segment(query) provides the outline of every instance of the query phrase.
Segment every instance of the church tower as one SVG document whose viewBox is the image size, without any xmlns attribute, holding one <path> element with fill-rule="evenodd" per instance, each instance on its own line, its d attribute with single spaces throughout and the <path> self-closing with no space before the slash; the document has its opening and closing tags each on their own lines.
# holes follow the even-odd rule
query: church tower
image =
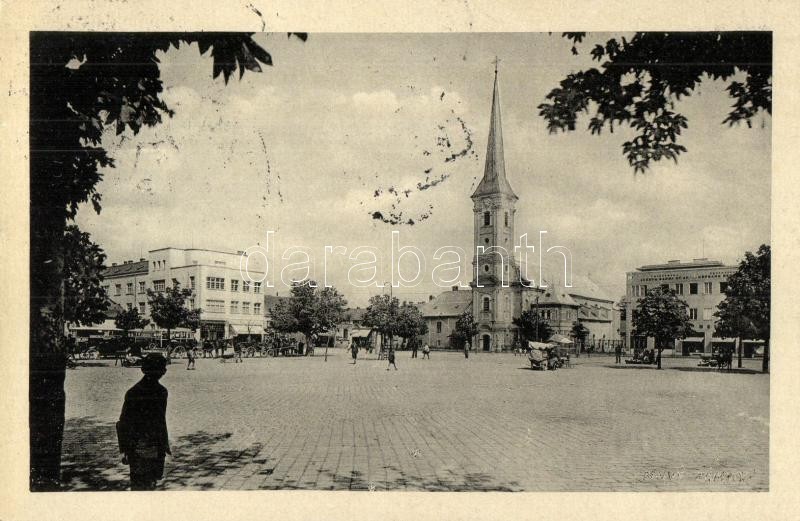
<svg viewBox="0 0 800 521">
<path fill-rule="evenodd" d="M 472 196 L 474 217 L 473 302 L 473 313 L 480 331 L 476 340 L 478 350 L 497 351 L 511 346 L 514 339 L 514 327 L 512 322 L 515 309 L 519 308 L 521 291 L 518 265 L 514 258 L 515 237 L 514 233 L 515 205 L 518 198 L 512 189 L 506 177 L 504 157 L 498 82 L 497 60 L 495 60 L 495 72 L 489 133 L 483 177 Z"/>
</svg>

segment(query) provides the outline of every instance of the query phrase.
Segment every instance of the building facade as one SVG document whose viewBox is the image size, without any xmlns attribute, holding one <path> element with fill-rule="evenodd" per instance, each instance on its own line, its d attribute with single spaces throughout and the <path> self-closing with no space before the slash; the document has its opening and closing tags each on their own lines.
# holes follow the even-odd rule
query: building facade
<svg viewBox="0 0 800 521">
<path fill-rule="evenodd" d="M 489 132 L 483 177 L 471 197 L 473 209 L 473 279 L 468 290 L 456 290 L 439 294 L 421 308 L 428 325 L 427 342 L 433 347 L 451 346 L 450 336 L 458 318 L 464 311 L 471 311 L 480 331 L 473 340 L 473 346 L 482 351 L 499 351 L 512 349 L 519 344 L 519 332 L 513 321 L 525 310 L 535 310 L 558 334 L 569 335 L 574 321 L 584 322 L 593 337 L 607 339 L 618 338 L 618 333 L 613 327 L 613 301 L 605 296 L 593 283 L 573 284 L 571 288 L 556 284 L 542 285 L 533 287 L 523 284 L 518 263 L 514 255 L 516 203 L 519 199 L 509 183 L 505 168 L 498 77 L 495 69 Z"/>
<path fill-rule="evenodd" d="M 687 355 L 694 353 L 711 353 L 714 345 L 718 343 L 731 342 L 731 340 L 714 337 L 716 320 L 714 316 L 718 305 L 725 297 L 725 291 L 728 277 L 737 271 L 737 266 L 728 266 L 719 261 L 702 258 L 687 262 L 671 260 L 664 264 L 646 265 L 626 274 L 626 294 L 620 306 L 625 310 L 624 329 L 627 344 L 635 348 L 645 346 L 652 347 L 653 339 L 637 338 L 633 336 L 632 318 L 636 303 L 652 289 L 658 287 L 674 290 L 689 305 L 689 316 L 694 333 L 683 340 L 674 340 L 674 346 L 676 353 Z"/>
<path fill-rule="evenodd" d="M 147 289 L 163 292 L 168 286 L 192 289 L 193 294 L 187 301 L 187 307 L 201 309 L 201 326 L 196 336 L 203 339 L 229 338 L 244 335 L 260 336 L 264 333 L 265 317 L 264 294 L 261 280 L 266 276 L 262 258 L 258 256 L 250 257 L 246 271 L 240 268 L 243 252 L 236 253 L 201 249 L 185 249 L 169 247 L 149 251 L 148 257 L 133 261 L 126 261 L 120 264 L 114 263 L 103 274 L 103 284 L 110 299 L 126 309 L 137 308 L 144 317 L 150 319 L 150 309 L 147 297 Z M 151 322 L 149 329 L 156 330 L 157 326 Z"/>
</svg>

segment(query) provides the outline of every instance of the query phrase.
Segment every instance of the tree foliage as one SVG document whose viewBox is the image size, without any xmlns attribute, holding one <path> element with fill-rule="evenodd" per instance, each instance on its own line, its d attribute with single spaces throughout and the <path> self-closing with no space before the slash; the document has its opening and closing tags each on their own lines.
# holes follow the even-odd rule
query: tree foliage
<svg viewBox="0 0 800 521">
<path fill-rule="evenodd" d="M 554 331 L 548 322 L 544 319 L 534 310 L 525 310 L 517 317 L 513 319 L 513 323 L 518 327 L 521 337 L 525 342 L 530 341 L 542 342 L 547 340 L 553 335 Z"/>
<path fill-rule="evenodd" d="M 604 44 L 596 44 L 589 53 L 601 66 L 571 73 L 545 97 L 548 101 L 539 105 L 539 114 L 546 120 L 550 133 L 575 130 L 579 114 L 590 114 L 588 129 L 592 134 L 599 134 L 606 128 L 613 133 L 615 126 L 627 125 L 636 132 L 635 138 L 622 144 L 623 152 L 636 173 L 643 173 L 653 162 L 666 158 L 677 162 L 678 155 L 687 150 L 679 141 L 681 131 L 689 126 L 687 118 L 674 110 L 674 104 L 683 97 L 691 95 L 704 79 L 729 80 L 727 91 L 734 102 L 731 110 L 721 123 L 731 125 L 744 121 L 749 128 L 755 116 L 763 111 L 771 114 L 772 90 L 772 35 L 768 32 L 706 32 L 678 33 L 638 32 L 629 39 L 623 37 L 610 39 Z M 587 33 L 563 33 L 564 37 L 573 42 L 572 54 L 578 54 L 577 44 L 581 43 Z M 738 73 L 742 73 L 743 81 L 731 79 Z"/>
<path fill-rule="evenodd" d="M 746 252 L 745 257 L 740 263 L 737 271 L 728 277 L 725 292 L 726 297 L 718 306 L 718 311 L 714 314 L 719 319 L 716 325 L 717 334 L 723 336 L 733 336 L 749 339 L 762 339 L 766 342 L 762 370 L 768 371 L 768 356 L 770 333 L 771 301 L 771 249 L 769 245 L 761 245 L 756 253 Z"/>
<path fill-rule="evenodd" d="M 192 298 L 193 292 L 189 288 L 166 287 L 164 291 L 147 290 L 148 304 L 151 309 L 150 315 L 154 323 L 159 327 L 168 331 L 168 339 L 171 330 L 180 327 L 190 329 L 194 331 L 199 329 L 201 309 L 192 309 L 187 306 L 187 299 Z"/>
<path fill-rule="evenodd" d="M 633 335 L 638 336 L 651 337 L 655 338 L 655 346 L 658 352 L 658 367 L 661 368 L 661 352 L 664 348 L 667 341 L 677 338 L 684 338 L 692 333 L 693 329 L 688 314 L 688 304 L 676 295 L 674 290 L 657 287 L 648 291 L 646 295 L 638 300 L 637 305 L 632 314 Z"/>
<path fill-rule="evenodd" d="M 64 420 L 64 343 L 62 338 L 63 322 L 71 313 L 68 279 L 81 279 L 81 267 L 75 276 L 69 263 L 69 249 L 62 240 L 68 222 L 74 218 L 80 204 L 90 202 L 98 213 L 101 208 L 101 195 L 95 188 L 102 177 L 100 169 L 114 166 L 114 161 L 102 146 L 102 134 L 109 125 L 119 134 L 128 129 L 135 134 L 144 126 L 156 125 L 173 112 L 160 97 L 163 90 L 156 53 L 184 43 L 197 43 L 202 53 L 209 52 L 213 60 L 212 77 L 223 76 L 225 82 L 238 69 L 241 77 L 245 70 L 257 71 L 272 62 L 269 54 L 244 33 L 153 33 L 33 32 L 30 36 L 30 124 L 29 128 L 30 160 L 30 233 L 31 311 L 30 330 L 31 490 L 57 490 L 60 474 L 60 457 Z M 78 319 L 94 305 L 76 311 Z M 305 33 L 297 35 L 305 41 Z"/>
<path fill-rule="evenodd" d="M 277 331 L 285 333 L 302 333 L 305 337 L 308 346 L 312 336 L 328 332 L 336 328 L 344 319 L 347 302 L 335 287 L 319 287 L 315 281 L 306 280 L 304 281 L 293 281 L 290 298 L 278 301 L 271 312 L 271 327 Z"/>
<path fill-rule="evenodd" d="M 570 332 L 571 336 L 576 339 L 579 343 L 583 344 L 589 333 L 589 331 L 580 321 L 575 321 L 572 325 Z"/>
<path fill-rule="evenodd" d="M 127 337 L 129 331 L 143 328 L 149 324 L 150 320 L 140 316 L 137 308 L 133 308 L 122 311 L 115 317 L 115 326 L 119 329 L 123 331 L 123 335 Z"/>
<path fill-rule="evenodd" d="M 398 311 L 397 324 L 396 333 L 410 343 L 415 343 L 418 337 L 425 335 L 428 331 L 428 327 L 418 307 L 411 303 L 403 302 Z"/>
<path fill-rule="evenodd" d="M 76 225 L 71 225 L 66 228 L 63 238 L 63 245 L 65 269 L 64 286 L 64 321 L 81 325 L 88 325 L 100 323 L 105 319 L 105 313 L 110 305 L 105 291 L 101 285 L 101 281 L 106 255 L 98 245 L 91 241 L 89 233 L 81 232 Z"/>
<path fill-rule="evenodd" d="M 371 297 L 362 319 L 363 325 L 369 327 L 384 336 L 392 340 L 394 336 L 399 334 L 399 322 L 400 304 L 398 299 L 389 295 L 376 295 Z"/>
<path fill-rule="evenodd" d="M 478 334 L 479 329 L 477 324 L 471 311 L 467 310 L 462 313 L 457 320 L 453 331 L 450 336 L 459 346 L 463 346 L 465 342 L 471 342 L 474 337 Z"/>
</svg>

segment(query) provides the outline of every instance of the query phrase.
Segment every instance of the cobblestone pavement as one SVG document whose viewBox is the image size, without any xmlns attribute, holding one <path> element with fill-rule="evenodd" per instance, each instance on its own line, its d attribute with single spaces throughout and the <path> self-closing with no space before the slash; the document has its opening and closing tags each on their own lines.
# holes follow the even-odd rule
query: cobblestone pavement
<svg viewBox="0 0 800 521">
<path fill-rule="evenodd" d="M 769 378 L 756 372 L 760 361 L 747 361 L 745 371 L 729 374 L 696 367 L 696 360 L 665 359 L 663 371 L 641 366 L 614 366 L 612 357 L 579 358 L 573 368 L 547 372 L 530 371 L 526 359 L 508 354 L 476 354 L 465 360 L 461 354 L 433 352 L 430 360 L 412 359 L 407 352 L 398 353 L 398 370 L 386 371 L 386 361 L 360 359 L 354 367 L 340 350 L 329 357 L 247 359 L 241 364 L 199 358 L 196 371 L 187 371 L 180 362 L 172 364 L 162 382 L 169 390 L 168 422 L 174 457 L 168 458 L 162 489 L 474 490 L 601 491 L 767 490 L 768 482 Z M 68 373 L 63 475 L 69 490 L 117 490 L 126 488 L 128 474 L 117 453 L 114 423 L 119 414 L 125 390 L 142 375 L 138 370 L 113 367 L 113 362 L 95 361 Z"/>
</svg>

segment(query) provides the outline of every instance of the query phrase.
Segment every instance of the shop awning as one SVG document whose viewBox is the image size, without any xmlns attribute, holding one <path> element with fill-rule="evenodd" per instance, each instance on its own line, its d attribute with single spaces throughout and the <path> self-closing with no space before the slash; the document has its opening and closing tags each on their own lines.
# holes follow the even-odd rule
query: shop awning
<svg viewBox="0 0 800 521">
<path fill-rule="evenodd" d="M 554 334 L 548 341 L 553 342 L 561 344 L 569 344 L 574 343 L 570 339 L 562 335 L 558 334 Z"/>
<path fill-rule="evenodd" d="M 265 334 L 264 328 L 260 325 L 255 325 L 229 324 L 228 328 L 231 335 L 261 335 Z"/>
<path fill-rule="evenodd" d="M 351 338 L 367 338 L 371 334 L 372 330 L 368 328 L 357 328 L 352 330 L 350 334 Z"/>
</svg>

